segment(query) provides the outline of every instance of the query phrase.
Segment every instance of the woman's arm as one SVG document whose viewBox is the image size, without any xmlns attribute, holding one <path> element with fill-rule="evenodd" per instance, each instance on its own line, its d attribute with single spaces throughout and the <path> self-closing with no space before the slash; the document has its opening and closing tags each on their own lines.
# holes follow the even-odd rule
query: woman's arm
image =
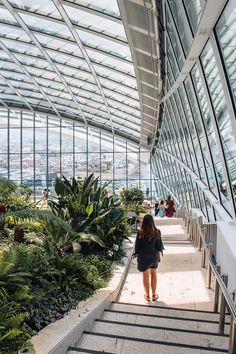
<svg viewBox="0 0 236 354">
<path fill-rule="evenodd" d="M 164 246 L 162 241 L 161 232 L 162 231 L 158 230 L 158 233 L 156 245 L 156 250 L 161 252 L 163 256 L 163 254 Z"/>
<path fill-rule="evenodd" d="M 140 248 L 140 243 L 139 232 L 138 232 L 136 237 L 135 246 L 135 251 L 133 255 L 138 255 Z"/>
</svg>

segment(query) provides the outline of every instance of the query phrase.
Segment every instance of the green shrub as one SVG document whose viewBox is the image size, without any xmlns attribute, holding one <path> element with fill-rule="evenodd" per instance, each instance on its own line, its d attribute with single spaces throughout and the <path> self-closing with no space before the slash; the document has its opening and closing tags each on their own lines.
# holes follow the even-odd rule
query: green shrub
<svg viewBox="0 0 236 354">
<path fill-rule="evenodd" d="M 30 337 L 29 331 L 25 328 L 24 323 L 27 317 L 27 313 L 21 311 L 20 306 L 17 302 L 12 301 L 11 299 L 3 289 L 0 290 L 0 343 L 1 353 L 8 354 L 16 353 L 19 349 L 31 349 L 28 341 Z"/>
<path fill-rule="evenodd" d="M 132 188 L 130 189 L 126 189 L 121 192 L 121 195 L 120 193 L 122 203 L 125 207 L 133 205 L 142 205 L 142 204 L 144 200 L 144 196 L 142 190 L 141 190 L 137 188 Z"/>
<path fill-rule="evenodd" d="M 0 182 L 0 197 L 8 198 L 6 191 L 13 194 L 12 203 L 17 203 L 7 208 L 2 204 L 0 220 L 4 229 L 7 222 L 12 227 L 17 223 L 24 227 L 24 232 L 39 233 L 41 241 L 37 244 L 29 244 L 26 236 L 22 237 L 23 243 L 11 242 L 9 241 L 1 251 L 0 262 L 0 285 L 1 289 L 0 306 L 4 308 L 3 317 L 8 310 L 9 320 L 2 326 L 0 316 L 0 347 L 3 343 L 4 353 L 11 353 L 27 346 L 29 337 L 50 323 L 63 317 L 64 313 L 78 306 L 78 302 L 87 298 L 97 289 L 105 286 L 112 273 L 113 260 L 120 259 L 124 254 L 121 242 L 130 234 L 130 229 L 127 223 L 126 213 L 117 198 L 109 194 L 106 189 L 107 184 L 99 187 L 98 180 L 92 175 L 82 181 L 73 179 L 71 183 L 65 179 L 57 179 L 56 188 L 58 195 L 58 200 L 49 202 L 53 212 L 42 210 L 36 210 L 22 207 L 18 202 L 22 195 L 14 195 L 18 187 L 7 181 Z"/>
</svg>

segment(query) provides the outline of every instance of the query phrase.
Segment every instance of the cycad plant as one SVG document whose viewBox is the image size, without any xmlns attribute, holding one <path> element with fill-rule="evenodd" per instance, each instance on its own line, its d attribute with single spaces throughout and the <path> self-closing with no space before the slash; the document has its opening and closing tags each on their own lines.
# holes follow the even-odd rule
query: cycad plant
<svg viewBox="0 0 236 354">
<path fill-rule="evenodd" d="M 109 194 L 107 190 L 108 183 L 99 186 L 98 179 L 92 174 L 83 180 L 73 178 L 71 182 L 64 177 L 56 179 L 55 190 L 57 194 L 57 200 L 50 200 L 49 204 L 55 215 L 60 217 L 69 223 L 74 233 L 80 233 L 79 242 L 83 244 L 83 249 L 88 248 L 85 243 L 89 243 L 89 250 L 97 250 L 103 247 L 110 248 L 117 244 L 119 248 L 124 238 L 128 236 L 130 231 L 127 225 L 127 218 L 125 212 L 121 206 L 117 197 Z"/>
</svg>

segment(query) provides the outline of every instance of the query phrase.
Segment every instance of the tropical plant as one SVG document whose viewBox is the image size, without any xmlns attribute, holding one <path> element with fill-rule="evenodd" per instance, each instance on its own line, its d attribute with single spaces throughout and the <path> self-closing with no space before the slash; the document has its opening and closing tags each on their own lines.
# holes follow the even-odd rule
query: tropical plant
<svg viewBox="0 0 236 354">
<path fill-rule="evenodd" d="M 60 217 L 69 223 L 74 233 L 69 235 L 72 238 L 79 234 L 77 241 L 81 243 L 84 250 L 88 249 L 95 250 L 106 247 L 110 248 L 114 242 L 122 243 L 123 239 L 129 235 L 129 229 L 127 225 L 127 218 L 123 208 L 120 207 L 120 203 L 117 197 L 109 194 L 106 190 L 108 183 L 106 183 L 100 187 L 98 183 L 98 178 L 94 178 L 93 173 L 83 181 L 73 178 L 71 182 L 64 177 L 61 179 L 57 178 L 55 186 L 55 190 L 58 196 L 58 200 L 49 200 L 49 204 L 55 215 Z"/>
<path fill-rule="evenodd" d="M 20 306 L 17 302 L 13 302 L 8 295 L 4 289 L 0 289 L 0 309 L 1 307 L 0 316 L 0 343 L 1 353 L 15 353 L 21 349 L 30 349 L 29 341 L 30 335 L 24 325 L 24 321 L 27 317 L 27 313 L 21 311 Z"/>
<path fill-rule="evenodd" d="M 144 200 L 144 196 L 142 190 L 141 190 L 137 188 L 132 188 L 130 189 L 125 189 L 120 193 L 122 203 L 126 206 L 127 205 L 131 204 L 136 205 L 142 205 L 142 204 Z"/>
<path fill-rule="evenodd" d="M 5 180 L 0 183 L 1 208 L 0 213 L 0 223 L 10 224 L 14 230 L 10 230 L 12 237 L 16 242 L 8 242 L 4 252 L 2 248 L 0 258 L 0 305 L 9 310 L 9 322 L 5 322 L 7 326 L 1 325 L 1 314 L 0 318 L 0 347 L 3 342 L 4 353 L 11 353 L 27 345 L 28 336 L 51 322 L 63 317 L 64 313 L 77 306 L 79 301 L 86 298 L 97 289 L 105 285 L 112 272 L 112 261 L 123 256 L 122 243 L 123 239 L 128 236 L 130 231 L 127 222 L 126 214 L 118 199 L 106 191 L 107 184 L 100 186 L 97 179 L 92 175 L 84 180 L 74 180 L 70 182 L 64 178 L 56 180 L 57 199 L 51 199 L 49 203 L 52 211 L 26 208 L 10 207 L 5 202 L 9 201 L 9 194 L 15 195 L 17 188 L 13 183 Z M 26 233 L 32 222 L 41 237 L 41 243 L 31 245 L 27 242 Z M 14 316 L 16 316 L 15 327 L 10 325 Z M 15 313 L 10 311 L 15 305 Z M 1 294 L 4 294 L 4 302 L 1 298 Z"/>
</svg>

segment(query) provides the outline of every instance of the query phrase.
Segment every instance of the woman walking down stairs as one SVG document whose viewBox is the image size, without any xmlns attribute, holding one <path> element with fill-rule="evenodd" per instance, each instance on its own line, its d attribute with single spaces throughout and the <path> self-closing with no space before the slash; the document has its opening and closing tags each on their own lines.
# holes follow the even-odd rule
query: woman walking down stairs
<svg viewBox="0 0 236 354">
<path fill-rule="evenodd" d="M 119 353 L 123 354 L 142 353 L 160 353 L 187 354 L 228 353 L 230 317 L 226 318 L 225 334 L 218 334 L 218 328 L 219 314 L 211 312 L 213 292 L 205 287 L 206 270 L 200 268 L 200 254 L 190 241 L 181 224 L 181 219 L 157 219 L 157 226 L 161 230 L 165 247 L 165 253 L 158 270 L 158 290 L 159 298 L 157 302 L 145 302 L 142 289 L 141 276 L 137 270 L 136 261 L 133 260 L 120 298 L 106 309 L 101 317 L 95 320 L 91 328 L 85 331 L 75 346 L 71 346 L 68 350 L 68 354 L 83 353 Z"/>
</svg>

